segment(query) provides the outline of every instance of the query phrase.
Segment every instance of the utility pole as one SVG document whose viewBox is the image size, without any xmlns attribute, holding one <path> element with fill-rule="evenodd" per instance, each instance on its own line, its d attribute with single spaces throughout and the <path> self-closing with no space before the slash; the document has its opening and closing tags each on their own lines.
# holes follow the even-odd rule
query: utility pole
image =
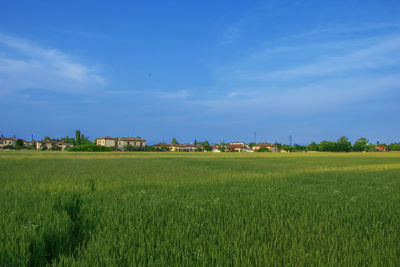
<svg viewBox="0 0 400 267">
<path fill-rule="evenodd" d="M 256 132 L 254 132 L 254 143 L 257 144 L 256 137 Z"/>
<path fill-rule="evenodd" d="M 292 135 L 289 135 L 289 138 L 290 146 L 292 146 Z"/>
</svg>

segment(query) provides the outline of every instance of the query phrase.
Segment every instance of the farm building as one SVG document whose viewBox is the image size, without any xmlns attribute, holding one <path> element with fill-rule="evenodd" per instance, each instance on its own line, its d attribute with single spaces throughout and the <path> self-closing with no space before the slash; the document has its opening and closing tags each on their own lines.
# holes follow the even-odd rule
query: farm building
<svg viewBox="0 0 400 267">
<path fill-rule="evenodd" d="M 119 149 L 123 149 L 128 145 L 132 146 L 133 147 L 145 147 L 146 145 L 146 140 L 142 139 L 139 137 L 116 137 L 104 136 L 106 137 L 97 138 L 96 141 L 96 145 L 100 146 L 113 147 L 117 146 Z"/>
<path fill-rule="evenodd" d="M 2 148 L 6 146 L 15 146 L 17 140 L 16 138 L 12 138 L 0 137 L 0 148 Z"/>
<path fill-rule="evenodd" d="M 265 143 L 259 143 L 251 148 L 256 151 L 262 148 L 267 148 L 270 150 L 268 151 L 274 152 L 278 152 L 279 150 L 277 146 L 270 143 L 269 143 L 263 142 Z"/>
<path fill-rule="evenodd" d="M 184 144 L 177 144 L 175 145 L 171 145 L 170 147 L 170 151 L 173 152 L 195 152 L 196 150 L 197 149 L 202 147 L 200 145 Z"/>
<path fill-rule="evenodd" d="M 229 152 L 254 152 L 248 145 L 242 142 L 232 142 L 227 145 L 226 147 L 226 151 Z"/>
<path fill-rule="evenodd" d="M 139 137 L 122 137 L 117 139 L 118 144 L 118 148 L 123 149 L 127 146 L 129 145 L 133 147 L 145 147 L 146 143 L 146 140 L 142 139 Z"/>
<path fill-rule="evenodd" d="M 379 145 L 375 147 L 377 151 L 381 152 L 385 152 L 389 151 L 388 147 L 384 145 Z"/>
</svg>

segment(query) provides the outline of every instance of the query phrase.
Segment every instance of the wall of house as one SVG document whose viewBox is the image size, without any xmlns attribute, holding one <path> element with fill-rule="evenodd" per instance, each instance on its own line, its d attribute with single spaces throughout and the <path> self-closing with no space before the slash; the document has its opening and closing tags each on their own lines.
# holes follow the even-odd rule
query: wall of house
<svg viewBox="0 0 400 267">
<path fill-rule="evenodd" d="M 118 146 L 119 148 L 123 148 L 128 145 L 130 145 L 134 147 L 145 147 L 145 141 L 130 141 L 120 140 L 122 141 L 118 141 Z"/>
</svg>

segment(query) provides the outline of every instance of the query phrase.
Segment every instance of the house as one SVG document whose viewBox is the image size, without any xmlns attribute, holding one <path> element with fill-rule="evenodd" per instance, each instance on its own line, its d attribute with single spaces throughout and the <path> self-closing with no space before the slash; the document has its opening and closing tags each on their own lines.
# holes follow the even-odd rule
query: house
<svg viewBox="0 0 400 267">
<path fill-rule="evenodd" d="M 113 147 L 117 145 L 116 144 L 117 138 L 115 138 L 108 136 L 104 136 L 106 137 L 97 138 L 96 141 L 96 145 L 99 146 Z"/>
<path fill-rule="evenodd" d="M 123 150 L 128 145 L 137 148 L 144 148 L 146 145 L 146 140 L 142 139 L 139 137 L 116 137 L 104 136 L 106 137 L 97 138 L 96 141 L 96 145 L 100 146 L 113 147 L 118 147 L 118 149 Z"/>
<path fill-rule="evenodd" d="M 13 137 L 13 138 L 0 137 L 0 148 L 2 148 L 8 146 L 15 146 L 16 144 L 17 139 Z"/>
<path fill-rule="evenodd" d="M 217 153 L 221 152 L 221 146 L 219 145 L 215 145 L 211 146 L 211 152 L 216 152 Z"/>
<path fill-rule="evenodd" d="M 375 147 L 378 152 L 385 152 L 389 151 L 388 147 L 384 145 L 379 145 Z"/>
<path fill-rule="evenodd" d="M 154 150 L 161 151 L 168 151 L 171 145 L 172 144 L 164 143 L 158 143 L 152 146 L 156 149 Z"/>
<path fill-rule="evenodd" d="M 256 151 L 262 148 L 266 148 L 270 150 L 268 151 L 274 152 L 278 152 L 279 150 L 277 146 L 270 143 L 269 143 L 263 142 L 265 143 L 259 143 L 251 148 L 254 148 L 252 149 Z"/>
<path fill-rule="evenodd" d="M 226 151 L 229 152 L 254 152 L 248 145 L 242 142 L 232 142 L 227 145 L 226 147 Z"/>
<path fill-rule="evenodd" d="M 45 140 L 44 141 L 40 141 L 36 142 L 36 150 L 40 150 L 45 149 L 42 147 L 46 147 L 46 150 L 52 150 L 53 147 L 56 147 L 59 142 L 60 141 Z"/>
<path fill-rule="evenodd" d="M 146 145 L 146 140 L 142 139 L 139 137 L 122 137 L 117 139 L 117 144 L 119 149 L 123 149 L 127 146 L 129 145 L 133 147 L 140 148 L 145 147 Z"/>
<path fill-rule="evenodd" d="M 170 146 L 170 151 L 173 152 L 195 152 L 200 148 L 201 150 L 201 146 L 200 145 L 184 144 L 175 144 Z"/>
<path fill-rule="evenodd" d="M 69 148 L 75 146 L 71 143 L 68 143 L 60 142 L 56 145 L 62 150 L 60 151 L 64 151 L 68 149 Z"/>
</svg>

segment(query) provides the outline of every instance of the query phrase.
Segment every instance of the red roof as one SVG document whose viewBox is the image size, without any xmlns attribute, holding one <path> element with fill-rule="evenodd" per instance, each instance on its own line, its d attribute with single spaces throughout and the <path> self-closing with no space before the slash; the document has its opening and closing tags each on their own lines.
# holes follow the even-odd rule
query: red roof
<svg viewBox="0 0 400 267">
<path fill-rule="evenodd" d="M 97 138 L 97 140 L 100 139 L 112 140 L 116 140 L 118 138 L 114 138 L 109 136 L 107 136 L 103 137 Z"/>
<path fill-rule="evenodd" d="M 260 143 L 255 146 L 259 147 L 278 147 L 275 145 L 270 143 L 264 142 L 265 143 Z"/>
<path fill-rule="evenodd" d="M 375 147 L 378 151 L 387 151 L 388 149 L 388 147 L 383 145 L 380 145 Z"/>
<path fill-rule="evenodd" d="M 183 147 L 197 147 L 195 148 L 200 147 L 202 147 L 200 145 L 186 144 L 176 144 L 178 145 L 174 145 L 172 146 Z"/>
</svg>

